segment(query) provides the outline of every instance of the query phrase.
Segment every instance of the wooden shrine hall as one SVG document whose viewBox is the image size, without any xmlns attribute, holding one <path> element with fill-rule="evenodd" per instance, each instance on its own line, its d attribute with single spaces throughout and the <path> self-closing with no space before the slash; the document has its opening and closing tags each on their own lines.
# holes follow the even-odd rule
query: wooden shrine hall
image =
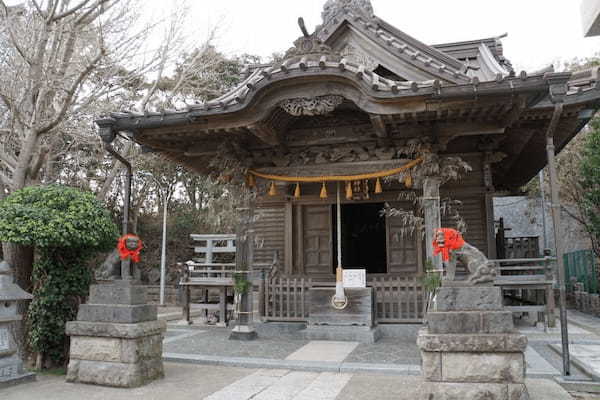
<svg viewBox="0 0 600 400">
<path fill-rule="evenodd" d="M 219 98 L 180 109 L 146 113 L 116 112 L 96 121 L 104 138 L 122 132 L 138 144 L 200 174 L 211 174 L 246 183 L 257 195 L 251 205 L 254 215 L 250 223 L 252 251 L 243 252 L 246 265 L 271 263 L 276 252 L 280 263 L 268 276 L 263 292 L 262 313 L 267 321 L 305 321 L 310 318 L 310 290 L 334 285 L 338 262 L 345 268 L 366 270 L 368 286 L 375 288 L 376 323 L 418 322 L 423 316 L 424 292 L 419 281 L 431 257 L 432 227 L 459 227 L 467 240 L 492 259 L 497 258 L 492 197 L 517 192 L 547 164 L 547 147 L 558 152 L 586 125 L 599 106 L 598 68 L 573 73 L 546 71 L 514 72 L 498 37 L 427 46 L 375 15 L 369 0 L 329 0 L 324 7 L 321 24 L 310 34 L 300 20 L 302 34 L 281 60 L 270 65 L 249 66 L 242 84 Z"/>
</svg>

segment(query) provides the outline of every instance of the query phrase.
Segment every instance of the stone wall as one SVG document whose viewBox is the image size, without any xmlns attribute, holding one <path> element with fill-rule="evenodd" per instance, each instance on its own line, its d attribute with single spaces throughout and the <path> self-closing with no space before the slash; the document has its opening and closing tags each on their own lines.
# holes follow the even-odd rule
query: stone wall
<svg viewBox="0 0 600 400">
<path fill-rule="evenodd" d="M 543 235 L 544 237 L 541 199 L 522 196 L 510 196 L 508 197 L 498 197 L 494 198 L 494 216 L 495 220 L 504 219 L 505 228 L 509 228 L 512 230 L 506 231 L 506 237 L 540 236 L 539 248 L 544 249 Z M 564 210 L 561 216 L 562 220 L 562 232 L 564 251 L 566 253 L 579 250 L 583 250 L 591 248 L 589 239 L 583 227 L 566 213 Z M 552 225 L 552 216 L 549 202 L 546 202 L 546 222 L 548 238 L 548 242 L 551 249 L 554 248 L 554 237 Z"/>
</svg>

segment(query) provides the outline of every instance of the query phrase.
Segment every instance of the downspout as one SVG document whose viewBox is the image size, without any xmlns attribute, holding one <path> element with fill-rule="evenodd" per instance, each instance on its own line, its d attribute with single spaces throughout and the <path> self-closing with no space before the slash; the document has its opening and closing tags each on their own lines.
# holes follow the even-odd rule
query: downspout
<svg viewBox="0 0 600 400">
<path fill-rule="evenodd" d="M 128 226 L 130 203 L 131 192 L 132 178 L 133 173 L 131 163 L 115 150 L 111 143 L 106 143 L 105 141 L 104 146 L 106 151 L 112 155 L 121 162 L 125 166 L 127 170 L 125 186 L 124 191 L 124 205 L 122 227 L 122 234 L 127 236 L 128 232 Z"/>
<path fill-rule="evenodd" d="M 567 320 L 566 303 L 566 293 L 565 276 L 561 227 L 561 208 L 559 194 L 559 188 L 556 167 L 555 152 L 554 135 L 563 112 L 563 103 L 561 99 L 554 103 L 554 109 L 552 117 L 546 133 L 546 149 L 548 162 L 551 194 L 551 205 L 554 233 L 554 237 L 557 261 L 559 294 L 559 304 L 561 327 L 562 355 L 563 363 L 563 376 L 570 376 L 570 359 Z"/>
<path fill-rule="evenodd" d="M 115 126 L 117 121 L 111 118 L 106 118 L 95 121 L 99 128 L 99 134 L 101 137 L 106 151 L 122 163 L 126 167 L 127 171 L 124 193 L 124 205 L 122 227 L 122 234 L 125 235 L 129 233 L 128 225 L 130 204 L 131 190 L 133 172 L 132 171 L 132 164 L 123 156 L 116 151 L 112 145 L 112 143 L 116 137 L 116 131 Z"/>
</svg>

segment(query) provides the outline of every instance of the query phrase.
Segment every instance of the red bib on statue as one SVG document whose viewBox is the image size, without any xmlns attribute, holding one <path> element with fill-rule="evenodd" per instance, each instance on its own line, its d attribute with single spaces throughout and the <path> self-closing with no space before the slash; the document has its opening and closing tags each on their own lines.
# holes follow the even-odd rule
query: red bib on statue
<svg viewBox="0 0 600 400">
<path fill-rule="evenodd" d="M 435 235 L 433 242 L 433 255 L 442 254 L 442 259 L 446 262 L 450 260 L 450 255 L 451 251 L 457 250 L 463 247 L 465 243 L 461 233 L 454 229 L 448 228 L 441 228 L 436 230 Z M 443 244 L 440 240 L 440 234 L 443 234 Z"/>
</svg>

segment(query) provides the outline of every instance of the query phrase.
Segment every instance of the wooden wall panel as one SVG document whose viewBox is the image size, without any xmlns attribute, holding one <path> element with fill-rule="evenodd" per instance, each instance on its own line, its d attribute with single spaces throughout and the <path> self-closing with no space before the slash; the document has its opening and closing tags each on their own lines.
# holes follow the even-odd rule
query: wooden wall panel
<svg viewBox="0 0 600 400">
<path fill-rule="evenodd" d="M 280 263 L 283 263 L 285 259 L 284 246 L 285 248 L 285 207 L 283 203 L 279 205 L 270 205 L 267 207 L 256 207 L 255 214 L 257 218 L 255 224 L 255 234 L 254 263 L 265 263 L 270 264 L 273 260 L 274 254 L 277 250 Z"/>
<path fill-rule="evenodd" d="M 389 274 L 412 275 L 418 274 L 421 270 L 422 266 L 421 258 L 422 252 L 422 246 L 418 239 L 419 236 L 416 231 L 409 235 L 402 235 L 402 229 L 404 226 L 400 217 L 386 217 L 387 241 L 387 265 Z M 413 208 L 412 203 L 390 203 L 391 207 L 402 208 L 408 210 Z"/>
<path fill-rule="evenodd" d="M 466 224 L 466 231 L 463 235 L 466 241 L 475 246 L 485 254 L 488 252 L 485 196 L 454 197 L 454 200 L 459 200 L 462 204 L 457 208 L 460 215 Z M 443 227 L 448 227 L 453 228 L 456 226 L 450 215 L 442 216 L 442 223 Z"/>
</svg>

